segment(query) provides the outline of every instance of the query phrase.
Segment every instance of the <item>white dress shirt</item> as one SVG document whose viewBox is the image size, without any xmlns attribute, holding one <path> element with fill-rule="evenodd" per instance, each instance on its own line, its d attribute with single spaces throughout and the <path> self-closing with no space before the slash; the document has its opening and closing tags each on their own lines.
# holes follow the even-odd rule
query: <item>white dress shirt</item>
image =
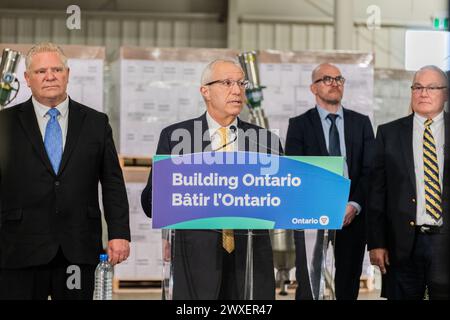
<svg viewBox="0 0 450 320">
<path fill-rule="evenodd" d="M 426 213 L 425 202 L 425 188 L 424 177 L 423 154 L 423 136 L 425 128 L 424 124 L 427 119 L 415 113 L 413 123 L 413 143 L 414 165 L 416 184 L 417 200 L 416 223 L 418 225 L 442 225 L 442 219 L 437 222 L 428 214 Z M 444 164 L 444 143 L 445 139 L 444 120 L 444 113 L 443 111 L 433 119 L 433 122 L 430 127 L 434 138 L 437 155 L 439 174 L 439 179 L 441 190 L 442 192 Z"/>
<path fill-rule="evenodd" d="M 218 123 L 210 116 L 207 111 L 206 115 L 209 132 L 211 143 L 211 150 L 219 150 L 222 145 L 221 135 L 218 131 L 222 126 Z M 235 118 L 234 121 L 227 126 L 227 141 L 233 140 L 237 134 L 237 118 Z M 227 151 L 238 151 L 238 143 L 237 138 L 234 142 L 230 143 L 231 144 L 226 147 L 230 150 Z M 233 133 L 230 129 L 231 125 L 236 127 L 236 131 Z"/>
</svg>

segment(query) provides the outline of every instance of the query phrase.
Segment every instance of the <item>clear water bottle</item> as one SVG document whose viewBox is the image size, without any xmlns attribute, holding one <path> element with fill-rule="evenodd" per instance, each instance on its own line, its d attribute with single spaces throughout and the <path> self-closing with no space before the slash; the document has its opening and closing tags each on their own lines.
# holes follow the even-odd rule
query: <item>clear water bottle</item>
<svg viewBox="0 0 450 320">
<path fill-rule="evenodd" d="M 108 254 L 100 254 L 100 261 L 96 268 L 95 273 L 95 284 L 93 300 L 112 300 L 112 291 L 113 271 L 113 267 L 108 261 Z"/>
</svg>

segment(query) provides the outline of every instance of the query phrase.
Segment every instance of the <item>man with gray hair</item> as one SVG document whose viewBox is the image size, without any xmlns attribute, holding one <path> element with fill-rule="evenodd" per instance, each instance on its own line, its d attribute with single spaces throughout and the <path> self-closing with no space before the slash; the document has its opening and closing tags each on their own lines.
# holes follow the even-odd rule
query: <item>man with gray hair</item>
<svg viewBox="0 0 450 320">
<path fill-rule="evenodd" d="M 448 81 L 446 73 L 435 66 L 425 66 L 415 73 L 411 89 L 411 105 L 413 114 L 378 127 L 376 141 L 376 153 L 372 163 L 368 221 L 368 247 L 372 264 L 378 266 L 383 276 L 383 286 L 382 295 L 389 299 L 400 300 L 422 300 L 427 293 L 429 299 L 449 299 L 449 273 L 450 269 L 449 258 L 449 225 L 448 203 L 450 159 L 447 140 L 450 136 L 449 116 L 444 111 L 444 105 L 448 97 Z"/>
<path fill-rule="evenodd" d="M 120 263 L 128 257 L 130 235 L 128 202 L 122 173 L 112 138 L 112 132 L 107 116 L 71 99 L 66 92 L 69 74 L 67 59 L 59 47 L 51 43 L 42 43 L 33 47 L 27 55 L 25 77 L 33 95 L 28 101 L 0 112 L 0 192 L 1 212 L 0 243 L 0 299 L 67 299 L 93 299 L 94 271 L 102 251 L 102 227 L 98 196 L 98 184 L 102 183 L 104 213 L 108 227 L 109 239 L 107 253 L 112 264 Z"/>
<path fill-rule="evenodd" d="M 202 116 L 171 125 L 162 130 L 159 141 L 156 154 L 165 155 L 175 155 L 212 151 L 258 151 L 278 154 L 282 152 L 279 138 L 264 129 L 243 121 L 238 117 L 245 102 L 245 91 L 247 84 L 242 68 L 234 60 L 218 59 L 209 63 L 203 72 L 200 90 L 206 105 L 206 111 Z M 173 299 L 200 299 L 215 300 L 244 299 L 244 292 L 247 239 L 247 230 L 176 230 L 172 248 L 173 278 Z M 274 268 L 270 238 L 267 230 L 256 230 L 253 241 L 254 253 L 253 299 L 275 299 L 275 289 Z M 152 176 L 150 175 L 147 185 L 143 191 L 141 200 L 143 209 L 147 216 L 151 217 L 152 213 L 152 197 L 152 189 L 159 186 L 152 186 Z M 250 148 L 254 144 L 263 146 L 263 151 Z M 246 134 L 250 131 L 259 132 L 252 138 Z M 183 148 L 178 147 L 187 142 Z"/>
</svg>

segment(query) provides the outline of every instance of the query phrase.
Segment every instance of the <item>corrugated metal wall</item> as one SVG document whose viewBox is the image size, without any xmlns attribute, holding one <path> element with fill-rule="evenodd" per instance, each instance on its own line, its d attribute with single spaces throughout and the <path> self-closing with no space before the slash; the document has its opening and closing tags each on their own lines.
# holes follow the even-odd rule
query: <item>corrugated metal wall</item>
<svg viewBox="0 0 450 320">
<path fill-rule="evenodd" d="M 334 32 L 333 24 L 331 20 L 313 21 L 279 21 L 282 19 L 245 16 L 240 18 L 240 45 L 243 50 L 258 49 L 303 50 L 333 50 Z M 375 67 L 382 68 L 404 69 L 405 31 L 410 28 L 420 28 L 424 30 L 425 26 L 418 23 L 411 25 L 389 24 L 383 25 L 377 29 L 369 29 L 364 22 L 355 23 L 353 39 L 353 44 L 354 50 L 375 53 Z"/>
<path fill-rule="evenodd" d="M 105 45 L 108 57 L 122 45 L 170 47 L 186 47 L 227 48 L 227 23 L 220 20 L 219 14 L 194 14 L 190 13 L 176 14 L 125 14 L 109 12 L 82 12 L 81 30 L 69 30 L 66 26 L 67 13 L 57 11 L 0 10 L 0 43 L 33 43 L 44 40 L 50 40 L 60 44 Z M 259 49 L 302 50 L 333 50 L 333 24 L 331 19 L 294 21 L 276 17 L 243 15 L 239 19 L 238 34 L 240 50 Z M 404 69 L 404 35 L 408 27 L 425 28 L 418 24 L 409 26 L 398 24 L 383 25 L 378 29 L 370 30 L 363 22 L 355 23 L 353 41 L 355 50 L 375 53 L 375 67 Z"/>
<path fill-rule="evenodd" d="M 94 12 L 81 12 L 81 30 L 69 30 L 66 26 L 66 20 L 69 15 L 59 11 L 0 10 L 0 43 L 34 43 L 45 40 L 55 42 L 59 44 L 80 44 L 105 46 L 108 56 L 112 54 L 122 45 L 169 47 L 205 47 L 222 48 L 226 47 L 226 23 L 220 22 L 218 14 L 129 14 Z"/>
</svg>

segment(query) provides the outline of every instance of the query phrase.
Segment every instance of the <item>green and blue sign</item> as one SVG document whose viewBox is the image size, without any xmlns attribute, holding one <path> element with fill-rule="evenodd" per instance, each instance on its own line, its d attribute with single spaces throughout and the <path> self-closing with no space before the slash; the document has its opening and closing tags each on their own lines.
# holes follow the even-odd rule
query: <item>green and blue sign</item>
<svg viewBox="0 0 450 320">
<path fill-rule="evenodd" d="M 212 152 L 189 154 L 177 156 L 165 155 L 156 155 L 153 159 L 152 177 L 153 181 L 152 208 L 153 228 L 182 229 L 341 229 L 349 195 L 350 181 L 342 176 L 344 161 L 342 157 L 311 157 L 281 156 L 247 152 Z"/>
</svg>

